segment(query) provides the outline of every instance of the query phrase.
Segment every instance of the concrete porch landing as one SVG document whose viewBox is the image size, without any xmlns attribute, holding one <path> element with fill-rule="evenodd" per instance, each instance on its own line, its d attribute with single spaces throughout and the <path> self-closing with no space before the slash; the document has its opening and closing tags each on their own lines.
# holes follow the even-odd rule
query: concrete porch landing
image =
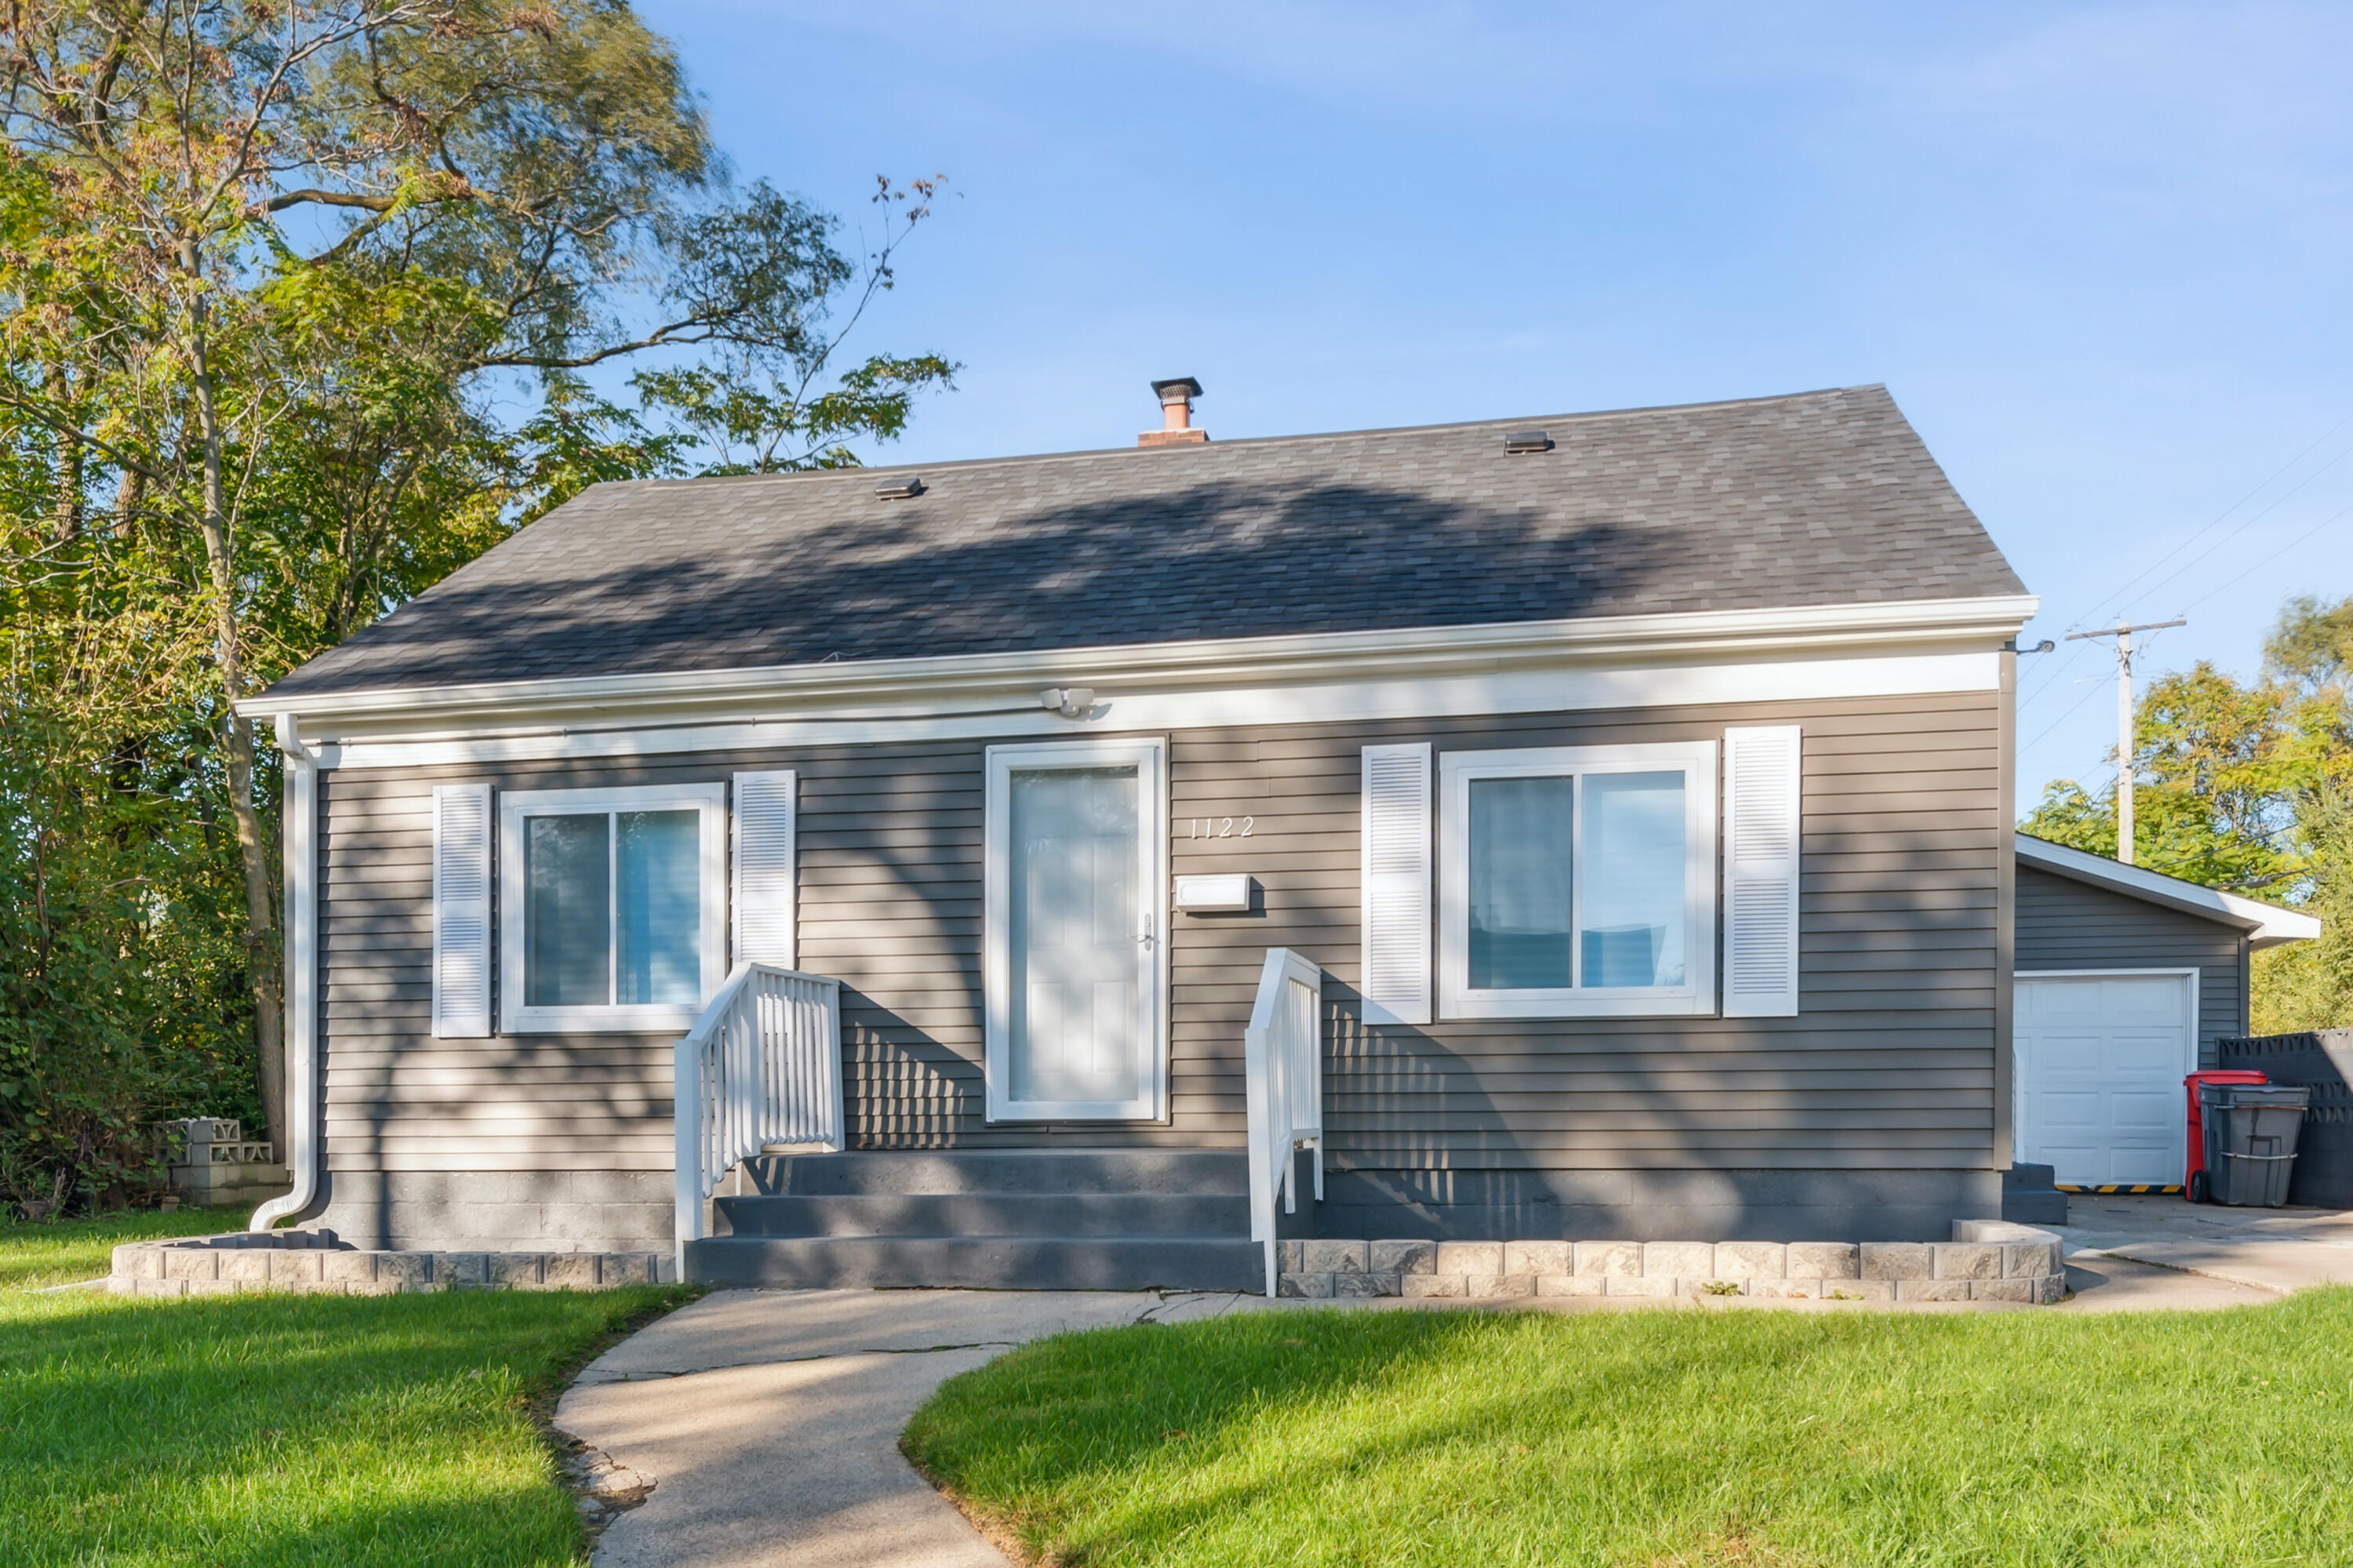
<svg viewBox="0 0 2353 1568">
<path fill-rule="evenodd" d="M 2075 1194 L 2069 1201 L 2069 1224 L 2048 1227 L 2066 1239 L 2070 1267 L 2094 1266 L 2102 1257 L 2167 1268 L 2276 1296 L 2323 1285 L 2353 1285 L 2353 1213 L 2304 1208 L 2260 1209 L 2189 1204 L 2178 1196 Z"/>
</svg>

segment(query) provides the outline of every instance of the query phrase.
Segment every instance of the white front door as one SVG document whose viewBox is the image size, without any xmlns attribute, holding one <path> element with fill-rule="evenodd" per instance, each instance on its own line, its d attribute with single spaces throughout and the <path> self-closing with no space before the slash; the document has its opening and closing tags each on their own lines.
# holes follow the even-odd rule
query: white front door
<svg viewBox="0 0 2353 1568">
<path fill-rule="evenodd" d="M 990 1119 L 1154 1119 L 1165 1105 L 1162 919 L 1165 849 L 1161 748 L 1158 743 L 1122 741 L 989 747 L 987 822 L 987 1079 Z"/>
<path fill-rule="evenodd" d="M 2018 1159 L 2053 1166 L 2055 1181 L 2065 1185 L 2177 1184 L 2184 1179 L 2186 1103 L 2182 1079 L 2196 1065 L 2194 973 L 2180 971 L 2021 975 L 2016 983 L 2014 1048 L 2019 1081 Z"/>
</svg>

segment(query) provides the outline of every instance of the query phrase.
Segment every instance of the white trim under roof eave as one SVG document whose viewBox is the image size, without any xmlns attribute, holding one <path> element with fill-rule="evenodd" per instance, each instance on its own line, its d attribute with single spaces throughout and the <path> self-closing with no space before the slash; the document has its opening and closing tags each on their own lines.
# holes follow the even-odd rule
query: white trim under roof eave
<svg viewBox="0 0 2353 1568">
<path fill-rule="evenodd" d="M 461 731 L 520 721 L 616 727 L 758 709 L 769 715 L 842 709 L 843 705 L 907 703 L 934 713 L 992 699 L 1032 705 L 1036 685 L 1066 676 L 1102 683 L 1176 680 L 1208 685 L 1293 682 L 1376 671 L 1385 676 L 1494 672 L 1518 665 L 1779 651 L 1830 653 L 1890 645 L 1994 647 L 2015 634 L 2039 605 L 2031 594 L 1757 610 L 1696 612 L 1104 646 L 984 654 L 294 694 L 258 694 L 236 705 L 248 716 L 291 715 L 322 730 L 350 733 L 428 719 Z"/>
<path fill-rule="evenodd" d="M 2018 858 L 2041 869 L 2236 927 L 2248 933 L 2252 947 L 2262 948 L 2294 941 L 2317 939 L 2323 927 L 2317 917 L 2019 833 L 2014 838 Z"/>
</svg>

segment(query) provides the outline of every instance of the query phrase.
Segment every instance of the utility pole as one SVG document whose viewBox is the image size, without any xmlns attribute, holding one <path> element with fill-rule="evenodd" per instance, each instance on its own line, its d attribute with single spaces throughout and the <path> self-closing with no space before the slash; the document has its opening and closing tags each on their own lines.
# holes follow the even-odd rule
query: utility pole
<svg viewBox="0 0 2353 1568">
<path fill-rule="evenodd" d="M 2186 617 L 2166 621 L 2129 625 L 2121 621 L 2112 629 L 2067 634 L 2067 641 L 2092 640 L 2114 636 L 2118 663 L 2118 743 L 2116 795 L 2117 808 L 2118 858 L 2123 864 L 2134 864 L 2134 727 L 2135 707 L 2132 673 L 2133 633 L 2185 626 Z"/>
</svg>

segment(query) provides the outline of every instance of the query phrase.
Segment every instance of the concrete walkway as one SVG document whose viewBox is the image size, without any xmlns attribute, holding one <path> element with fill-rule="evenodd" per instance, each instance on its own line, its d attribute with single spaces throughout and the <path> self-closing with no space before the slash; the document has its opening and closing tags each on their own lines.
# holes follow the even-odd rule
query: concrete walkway
<svg viewBox="0 0 2353 1568">
<path fill-rule="evenodd" d="M 614 1519 L 594 1555 L 597 1568 L 1005 1568 L 1007 1561 L 906 1465 L 896 1446 L 906 1421 L 943 1381 L 1028 1340 L 1069 1330 L 1212 1317 L 1238 1309 L 1443 1309 L 1439 1302 L 1268 1301 L 1246 1295 L 927 1291 L 728 1291 L 717 1292 L 653 1324 L 595 1361 L 561 1400 L 555 1424 L 592 1451 L 597 1491 L 645 1500 Z M 2122 1311 L 2241 1306 L 2278 1299 L 2274 1289 L 2085 1251 L 2069 1261 L 2073 1298 L 2058 1308 L 1710 1300 L 1683 1304 L 1684 1310 Z M 1451 1310 L 1658 1310 L 1658 1304 L 1620 1298 L 1517 1298 L 1502 1303 L 1454 1303 Z M 2111 1234 L 2074 1226 L 2072 1242 Z"/>
<path fill-rule="evenodd" d="M 2177 1196 L 2076 1195 L 2070 1198 L 2070 1224 L 2055 1228 L 2067 1241 L 2070 1267 L 2103 1266 L 2115 1260 L 2168 1269 L 2275 1297 L 2319 1285 L 2353 1284 L 2353 1213 L 2309 1209 L 2244 1209 L 2190 1204 Z"/>
</svg>

